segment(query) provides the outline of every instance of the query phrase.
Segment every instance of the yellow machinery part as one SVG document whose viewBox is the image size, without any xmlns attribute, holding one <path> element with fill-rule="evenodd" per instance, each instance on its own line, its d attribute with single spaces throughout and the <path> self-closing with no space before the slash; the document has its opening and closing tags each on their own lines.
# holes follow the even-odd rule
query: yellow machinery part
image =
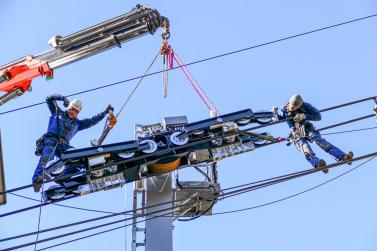
<svg viewBox="0 0 377 251">
<path fill-rule="evenodd" d="M 180 166 L 181 162 L 181 158 L 178 158 L 174 160 L 166 163 L 157 163 L 150 166 L 149 167 L 152 171 L 157 172 L 168 172 L 176 169 Z"/>
</svg>

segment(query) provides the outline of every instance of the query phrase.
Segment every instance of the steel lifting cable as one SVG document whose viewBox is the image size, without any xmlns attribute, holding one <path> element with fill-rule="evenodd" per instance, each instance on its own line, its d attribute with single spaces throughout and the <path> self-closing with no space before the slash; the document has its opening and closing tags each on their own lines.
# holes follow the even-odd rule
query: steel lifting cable
<svg viewBox="0 0 377 251">
<path fill-rule="evenodd" d="M 129 101 L 133 95 L 135 93 L 141 82 L 148 73 L 149 71 L 160 54 L 164 55 L 164 45 L 167 45 L 167 41 L 170 37 L 169 23 L 165 21 L 164 22 L 163 26 L 164 30 L 164 31 L 161 36 L 163 40 L 163 45 L 147 68 L 142 76 L 140 77 L 138 82 L 132 91 L 128 96 L 122 106 L 118 113 L 114 116 L 112 112 L 110 114 L 107 119 L 108 123 L 109 122 L 98 141 L 98 145 L 101 145 L 110 131 L 115 125 L 118 117 Z M 164 77 L 164 81 L 167 81 L 167 71 L 166 73 L 166 80 Z M 163 72 L 165 72 L 164 70 L 163 68 Z M 165 59 L 165 57 L 162 58 Z"/>
<path fill-rule="evenodd" d="M 98 141 L 98 145 L 101 145 L 110 131 L 114 126 L 116 122 L 118 117 L 125 107 L 130 100 L 133 95 L 134 94 L 141 83 L 141 82 L 148 73 L 151 68 L 157 59 L 160 54 L 160 49 L 157 54 L 147 68 L 144 73 L 139 79 L 139 80 L 136 85 L 131 92 L 127 97 L 125 101 L 116 115 L 114 116 L 112 112 L 111 113 L 108 118 L 106 123 L 109 122 L 107 125 Z"/>
<path fill-rule="evenodd" d="M 219 196 L 223 199 L 229 198 L 234 196 L 248 192 L 268 186 L 269 186 L 285 181 L 296 178 L 316 172 L 320 171 L 324 168 L 333 168 L 347 163 L 351 161 L 345 161 L 333 164 L 332 164 L 322 168 L 314 169 L 309 169 L 306 174 L 294 175 L 291 177 L 286 178 L 267 183 L 256 186 L 252 186 L 225 193 Z M 48 238 L 38 241 L 38 243 L 44 242 L 64 237 L 85 231 L 93 230 L 93 229 L 110 225 L 118 223 L 123 222 L 130 219 L 123 219 L 121 220 L 108 223 L 88 228 L 77 231 L 64 234 Z M 373 152 L 375 153 L 368 154 L 354 159 L 353 161 L 357 161 L 363 159 L 376 156 L 377 152 Z M 24 244 L 8 248 L 5 250 L 12 250 L 32 245 L 33 243 Z M 151 215 L 176 208 L 177 207 L 170 207 L 172 208 L 163 209 L 153 212 L 147 215 Z M 138 216 L 134 217 L 129 218 L 131 219 L 139 217 Z M 161 217 L 160 215 L 155 217 Z M 210 200 L 205 200 L 208 201 Z M 126 226 L 121 226 L 124 227 Z"/>
</svg>

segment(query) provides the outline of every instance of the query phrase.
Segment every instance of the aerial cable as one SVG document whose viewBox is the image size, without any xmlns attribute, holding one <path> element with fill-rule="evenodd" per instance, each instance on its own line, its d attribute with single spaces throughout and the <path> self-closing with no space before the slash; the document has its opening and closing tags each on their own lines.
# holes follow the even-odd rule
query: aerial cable
<svg viewBox="0 0 377 251">
<path fill-rule="evenodd" d="M 245 132 L 263 127 L 265 127 L 288 121 L 290 119 L 285 119 L 283 120 L 276 121 L 268 124 L 258 126 L 245 129 L 239 131 L 241 132 L 245 131 Z M 16 188 L 0 191 L 0 195 L 21 190 L 32 187 L 32 184 L 28 185 L 22 186 Z M 214 139 L 207 139 L 189 144 L 191 146 L 193 146 L 213 140 Z M 171 151 L 180 149 L 184 147 L 187 147 L 187 145 L 183 146 L 178 146 L 170 149 L 162 150 L 165 152 L 169 152 Z M 64 179 L 76 174 L 72 174 L 72 175 L 60 177 L 55 180 L 54 180 L 48 182 L 51 182 Z M 366 116 L 360 117 L 356 119 L 356 121 L 367 118 L 372 117 L 372 115 L 368 115 Z M 346 105 L 350 105 L 350 103 L 340 105 L 336 107 L 338 108 L 343 107 Z M 270 142 L 263 146 L 267 146 L 272 144 L 279 143 L 277 142 Z M 368 97 L 370 98 L 361 99 L 364 101 L 376 98 L 374 97 Z M 345 122 L 341 122 L 343 123 L 338 123 L 337 126 L 339 126 L 345 124 Z M 345 121 L 348 123 L 355 122 L 355 120 L 351 120 L 349 121 Z M 128 162 L 130 160 L 125 160 L 120 164 Z M 328 126 L 326 129 L 332 128 L 335 126 Z M 135 157 L 137 158 L 146 157 L 146 154 L 145 156 Z M 322 128 L 318 130 L 326 130 Z M 4 215 L 0 215 L 1 218 Z M 357 102 L 356 100 L 352 103 Z M 329 109 L 325 109 L 323 110 L 327 110 Z M 149 154 L 152 155 L 154 154 Z"/>
<path fill-rule="evenodd" d="M 309 172 L 313 172 L 313 168 L 308 170 L 293 173 L 286 175 L 276 177 L 271 179 L 259 181 L 257 182 L 248 183 L 244 185 L 232 187 L 232 188 L 223 189 L 222 191 L 227 191 L 232 189 L 236 189 L 241 187 L 253 185 L 251 186 L 253 189 L 257 189 L 258 187 L 267 183 L 266 181 L 270 181 L 275 179 L 284 180 L 289 177 L 292 176 L 298 177 L 304 175 Z M 42 233 L 56 230 L 82 224 L 91 222 L 105 219 L 123 215 L 131 212 L 135 210 L 129 210 L 127 211 L 121 212 L 110 215 L 103 216 L 90 219 L 72 223 L 63 225 L 57 227 L 53 227 L 48 229 L 41 230 L 40 233 Z M 0 242 L 7 241 L 36 234 L 38 232 L 31 232 L 29 233 L 20 235 L 6 238 L 2 239 L 0 239 Z M 173 202 L 177 202 L 180 200 L 171 200 L 173 201 L 164 202 L 140 208 L 137 210 L 144 210 L 150 208 L 161 206 L 169 204 Z M 235 190 L 236 193 L 241 192 L 245 190 L 243 189 L 237 189 L 239 190 Z M 234 192 L 235 191 L 231 191 L 226 193 L 226 194 L 230 194 Z M 264 183 L 264 184 L 260 184 L 260 183 Z M 271 184 L 273 183 L 268 183 Z M 181 201 L 183 200 L 182 198 Z"/>
<path fill-rule="evenodd" d="M 304 171 L 293 173 L 289 176 L 285 175 L 279 176 L 274 180 L 269 181 L 261 184 L 254 185 L 255 183 L 261 183 L 259 182 L 254 182 L 232 188 L 225 189 L 221 191 L 233 189 L 233 191 L 227 192 L 217 197 L 222 200 L 228 198 L 252 191 L 260 189 L 265 187 L 270 186 L 293 179 L 297 178 L 314 173 L 320 171 L 324 169 L 329 169 L 352 162 L 358 161 L 363 159 L 376 156 L 377 152 L 376 152 L 358 157 L 348 161 L 344 161 L 328 165 L 324 167 L 315 169 L 308 169 Z M 43 230 L 39 231 L 42 233 L 52 231 L 72 226 L 81 224 L 113 217 L 118 215 L 109 215 L 87 220 L 64 225 Z M 2 239 L 0 241 L 6 241 L 23 237 L 36 234 L 36 232 L 29 233 Z M 133 218 L 119 220 L 113 222 L 95 226 L 95 228 L 100 227 L 107 226 L 113 224 L 119 223 Z M 165 205 L 176 201 L 172 200 L 173 201 L 166 202 L 151 206 L 150 207 Z M 239 188 L 249 184 L 254 184 L 244 188 Z M 88 229 L 78 231 L 87 231 L 93 228 L 86 228 Z M 122 212 L 117 214 L 120 215 L 124 214 L 126 212 Z M 156 211 L 151 214 L 158 213 L 162 211 Z M 59 238 L 67 236 L 67 233 L 63 236 L 57 238 Z M 169 209 L 176 208 L 173 207 Z M 168 210 L 167 208 L 163 210 Z"/>
<path fill-rule="evenodd" d="M 2 191 L 0 191 L 0 195 L 3 194 L 10 193 L 16 191 L 25 189 L 30 187 L 33 185 L 29 184 L 31 185 L 27 185 L 11 189 Z M 206 140 L 200 141 L 190 144 L 190 147 L 192 144 L 192 146 L 203 143 L 214 139 L 208 139 Z M 64 176 L 51 181 L 50 182 L 58 180 L 61 180 L 65 178 L 69 178 L 69 176 Z M 182 146 L 178 146 L 173 149 L 164 150 L 166 151 L 170 151 L 182 148 Z M 240 131 L 248 131 L 253 129 L 256 127 L 254 127 L 243 130 Z M 267 143 L 266 146 L 271 144 L 278 143 L 276 142 L 270 142 L 272 143 Z M 360 117 L 362 118 L 371 117 L 371 115 L 366 115 L 368 116 Z M 345 123 L 343 122 L 336 125 L 339 126 L 340 124 L 342 125 Z M 332 126 L 325 128 L 327 129 L 331 127 L 331 128 L 334 126 Z M 322 128 L 318 130 L 324 130 L 324 128 Z M 269 124 L 275 124 L 273 123 L 275 122 L 271 123 Z M 355 122 L 353 119 L 352 122 Z M 281 121 L 276 121 L 279 122 Z M 1 214 L 0 217 L 2 216 Z M 360 119 L 359 117 L 358 119 Z M 286 121 L 285 119 L 284 121 Z M 348 123 L 350 123 L 349 121 Z"/>
<path fill-rule="evenodd" d="M 343 176 L 347 174 L 377 157 L 377 154 L 369 159 L 360 164 L 353 168 L 339 175 L 320 184 L 310 188 L 298 193 L 276 200 L 266 203 L 251 207 L 247 208 L 228 211 L 221 212 L 217 213 L 212 213 L 212 215 L 216 215 L 233 213 L 243 211 L 250 210 L 262 207 L 273 204 L 292 198 L 310 191 L 315 189 Z M 195 217 L 188 219 L 179 219 L 179 221 L 190 221 L 198 218 L 205 214 L 208 210 L 207 211 Z M 245 192 L 241 192 L 230 196 L 222 198 L 221 200 L 235 196 L 243 193 Z M 305 173 L 305 172 L 313 170 L 314 169 L 310 169 L 302 172 L 300 173 Z M 275 180 L 274 184 L 280 183 L 283 181 L 281 181 L 276 182 Z M 229 190 L 229 188 L 227 189 L 223 189 L 222 192 L 226 191 L 224 190 Z M 236 186 L 238 187 L 242 187 L 246 185 L 239 185 L 241 186 Z M 214 204 L 215 203 L 213 203 L 210 208 L 212 208 Z M 269 186 L 270 185 L 266 185 L 265 187 Z M 247 191 L 252 191 L 248 189 Z M 292 179 L 291 177 L 288 179 Z"/>
<path fill-rule="evenodd" d="M 375 114 L 370 114 L 372 115 L 367 115 L 353 119 L 345 121 L 328 126 L 317 129 L 317 131 L 322 131 L 347 124 L 352 123 L 369 118 L 375 116 Z M 278 137 L 276 140 L 265 144 L 259 147 L 264 147 L 268 146 L 288 140 L 288 138 L 284 138 Z M 377 127 L 372 127 L 370 128 L 362 129 L 346 131 L 340 133 L 350 132 L 355 131 L 359 131 L 368 129 L 372 129 L 377 128 Z M 245 131 L 247 131 L 246 132 L 250 130 L 255 129 L 255 127 L 251 127 L 253 128 L 249 128 L 242 130 Z M 274 122 L 287 121 L 290 119 L 285 119 L 283 120 L 276 121 Z M 324 134 L 322 135 L 339 134 L 337 133 L 330 133 L 328 134 Z"/>
<path fill-rule="evenodd" d="M 38 208 L 41 206 L 40 204 L 37 204 L 35 205 L 23 208 L 16 210 L 1 214 L 0 217 L 1 218 L 2 218 L 12 215 L 27 211 Z M 42 207 L 47 205 L 55 203 L 52 201 L 48 201 L 50 202 L 46 202 L 42 203 L 42 206 Z M 62 200 L 64 200 L 63 198 Z"/>
<path fill-rule="evenodd" d="M 243 52 L 265 46 L 285 41 L 291 39 L 303 36 L 322 31 L 338 27 L 352 23 L 376 17 L 377 14 L 374 14 L 366 16 L 360 18 L 354 19 L 336 24 L 320 28 L 290 36 L 285 37 L 275 40 L 244 48 L 232 51 L 214 56 L 202 59 L 185 64 L 184 66 L 188 66 L 208 61 L 235 54 Z M 94 88 L 89 89 L 71 94 L 67 95 L 67 97 L 74 96 L 85 93 L 98 90 L 109 87 L 121 84 L 135 80 L 140 78 L 144 76 L 139 76 L 120 81 L 115 82 Z M 22 107 L 17 108 L 0 113 L 2 115 L 13 112 L 25 109 L 44 104 L 46 102 L 40 102 L 34 104 Z M 164 70 L 148 73 L 143 77 L 148 77 L 154 75 L 159 74 L 164 72 Z M 168 70 L 174 70 L 180 68 L 177 66 Z"/>
<path fill-rule="evenodd" d="M 97 217 L 86 220 L 84 220 L 67 224 L 56 227 L 54 227 L 46 229 L 39 231 L 41 233 L 52 231 L 60 229 L 74 226 L 91 222 L 101 220 L 118 216 L 126 215 L 133 212 L 135 210 L 133 209 L 125 211 L 124 211 L 105 216 Z M 180 199 L 178 200 L 172 200 L 151 205 L 142 207 L 137 209 L 138 210 L 144 210 L 171 204 L 172 203 L 187 200 L 185 199 Z M 16 236 L 0 239 L 0 242 L 8 241 L 10 240 L 28 236 L 36 234 L 38 232 L 36 232 L 32 232 L 28 233 Z"/>
<path fill-rule="evenodd" d="M 212 213 L 212 215 L 217 215 L 234 213 L 251 210 L 263 207 L 281 202 L 298 196 L 322 186 L 331 182 L 351 172 L 370 161 L 375 158 L 377 157 L 377 156 L 374 156 L 360 164 L 353 168 L 324 182 L 300 192 L 281 198 L 280 199 L 250 207 L 246 208 L 227 211 Z"/>
<path fill-rule="evenodd" d="M 92 212 L 107 214 L 114 214 L 115 212 L 106 211 L 100 210 L 91 209 L 79 207 L 77 207 L 66 205 L 61 204 L 57 203 L 53 203 L 52 205 L 62 207 L 78 210 Z M 39 202 L 39 200 L 33 198 L 18 194 L 12 192 L 8 194 L 10 194 L 17 197 L 23 198 L 28 200 L 37 201 Z"/>
<path fill-rule="evenodd" d="M 46 162 L 43 163 L 42 168 L 42 188 L 40 198 L 39 212 L 38 214 L 37 233 L 36 238 L 34 244 L 34 251 L 36 251 L 37 247 L 37 243 L 38 243 L 40 227 L 42 215 L 42 210 L 43 198 L 45 178 L 46 175 L 45 170 L 45 166 L 47 162 L 51 160 L 52 156 L 54 156 L 57 149 L 61 141 L 61 139 L 59 139 L 57 143 L 55 145 Z M 56 114 L 58 114 L 58 108 L 56 105 Z M 57 122 L 57 127 L 59 131 L 59 125 Z"/>
<path fill-rule="evenodd" d="M 223 199 L 231 197 L 247 192 L 259 189 L 286 181 L 304 176 L 317 172 L 321 171 L 325 169 L 329 169 L 346 164 L 358 161 L 363 159 L 372 157 L 377 156 L 377 152 L 372 153 L 357 157 L 351 160 L 343 161 L 327 165 L 326 166 L 313 169 L 309 169 L 302 171 L 293 173 L 292 172 L 290 176 L 288 175 L 279 176 L 275 179 L 268 179 L 268 181 L 257 185 L 249 186 L 245 188 L 241 188 L 233 191 L 222 194 L 221 196 Z M 242 187 L 248 185 L 246 184 L 244 185 L 236 186 L 237 188 Z M 248 183 L 251 184 L 256 183 L 254 182 L 252 183 Z"/>
<path fill-rule="evenodd" d="M 93 230 L 100 227 L 103 227 L 111 225 L 118 223 L 125 222 L 125 221 L 140 217 L 141 216 L 133 216 L 128 218 L 99 225 L 71 232 L 55 236 L 50 237 L 40 240 L 36 241 L 36 243 L 41 243 L 65 237 L 72 235 L 78 234 L 83 232 Z M 178 206 L 175 206 L 158 210 L 155 211 L 150 213 L 146 213 L 145 216 L 148 216 L 163 212 L 168 210 L 170 212 L 167 214 L 171 214 L 170 210 L 180 207 L 180 205 L 176 205 Z M 34 242 L 31 242 L 23 244 L 7 248 L 4 249 L 6 250 L 13 250 L 29 246 L 34 244 Z M 158 215 L 154 217 L 160 217 L 160 215 Z"/>
<path fill-rule="evenodd" d="M 340 126 L 347 124 L 352 123 L 369 118 L 377 116 L 374 114 L 369 114 L 371 115 L 367 115 L 353 119 L 346 121 L 335 124 L 325 127 L 318 129 L 318 131 L 328 130 L 329 129 Z"/>
<path fill-rule="evenodd" d="M 243 211 L 251 210 L 270 205 L 275 204 L 282 201 L 287 200 L 291 198 L 296 197 L 304 193 L 308 192 L 326 184 L 349 173 L 359 167 L 365 164 L 375 158 L 377 156 L 375 156 L 368 160 L 367 160 L 361 164 L 345 172 L 344 173 L 333 178 L 316 186 L 310 188 L 299 193 L 294 194 L 277 200 L 266 203 L 251 207 L 242 209 L 227 211 L 220 212 L 216 213 L 212 213 L 212 215 L 217 215 L 235 213 Z M 74 239 L 60 243 L 40 249 L 39 251 L 46 250 L 55 247 L 59 246 L 91 237 L 101 234 L 116 230 L 121 228 L 124 227 L 132 225 L 133 224 L 129 224 L 124 226 L 110 229 L 103 231 L 98 232 L 93 234 Z M 147 221 L 147 219 L 139 221 L 138 222 L 138 223 Z"/>
<path fill-rule="evenodd" d="M 111 225 L 135 218 L 140 217 L 139 216 L 133 217 L 132 217 L 112 222 L 99 225 L 84 229 L 64 234 L 59 235 L 37 241 L 40 243 L 56 239 L 65 237 L 71 235 L 72 235 L 86 231 L 92 230 L 97 228 Z M 7 250 L 13 250 L 21 248 L 35 244 L 33 243 L 35 242 L 31 242 L 29 243 L 23 244 L 16 246 L 8 248 L 5 249 Z M 152 212 L 145 215 L 151 215 L 162 212 L 167 210 L 171 210 L 175 208 L 179 207 L 179 205 L 177 206 L 163 209 Z M 32 234 L 35 234 L 35 232 L 32 233 L 24 234 L 20 236 L 16 236 L 19 237 L 23 237 L 28 236 Z M 15 237 L 11 237 L 0 241 L 15 239 Z M 112 216 L 105 216 L 100 218 L 105 218 L 114 217 Z M 56 227 L 52 230 L 56 230 L 62 228 L 60 227 Z M 47 232 L 47 230 L 42 230 L 41 233 L 43 232 Z M 234 192 L 229 192 L 225 194 L 230 194 Z M 162 204 L 167 204 L 165 203 L 159 203 Z M 158 217 L 160 216 L 155 216 Z"/>
<path fill-rule="evenodd" d="M 95 228 L 107 226 L 125 221 L 131 219 L 132 219 L 132 217 L 128 219 L 123 219 L 119 221 L 116 221 L 84 229 L 52 237 L 41 240 L 38 241 L 38 243 L 44 242 L 56 239 L 61 238 L 83 232 L 83 231 L 87 231 L 95 229 Z M 219 197 L 223 197 L 222 199 L 230 198 L 231 197 L 258 189 L 258 187 L 256 186 L 250 186 L 252 187 L 248 187 L 225 193 L 225 194 L 219 196 Z M 332 164 L 322 168 L 314 169 L 316 170 L 309 169 L 307 174 L 308 174 L 320 171 L 324 168 L 328 168 L 328 169 L 351 162 L 352 161 L 345 161 L 333 164 Z M 353 160 L 353 161 L 357 161 L 363 159 L 371 157 L 375 157 L 377 155 L 377 151 L 373 153 L 358 157 Z M 7 250 L 11 250 L 18 249 L 24 247 L 29 246 L 33 244 L 33 242 L 31 243 L 27 243 L 5 249 Z M 170 208 L 158 210 L 147 215 L 151 215 L 165 211 L 174 209 L 176 207 L 172 207 Z M 262 185 L 264 186 L 259 186 L 260 188 L 259 189 L 264 187 L 268 185 Z M 296 175 L 296 178 L 301 176 Z M 270 183 L 271 186 L 274 183 Z M 157 216 L 155 217 L 159 217 L 161 216 Z M 124 227 L 126 226 L 121 226 Z"/>
<path fill-rule="evenodd" d="M 328 133 L 324 133 L 321 135 L 329 135 L 342 134 L 347 133 L 360 131 L 364 131 L 368 130 L 377 129 L 377 126 L 373 127 L 370 127 L 357 129 L 351 130 L 341 131 Z"/>
<path fill-rule="evenodd" d="M 374 102 L 377 98 L 377 96 L 371 96 L 373 97 L 369 97 L 360 99 L 350 102 L 345 103 L 338 105 L 322 109 L 323 110 L 320 110 L 321 113 L 336 109 L 342 108 L 344 107 L 353 105 L 359 103 L 371 100 L 374 100 Z M 270 123 L 252 127 L 247 129 L 248 131 L 262 128 L 271 126 L 277 124 L 283 123 L 293 119 L 294 118 L 287 118 L 285 119 L 284 119 L 276 121 Z M 368 115 L 357 119 L 359 120 L 364 119 L 371 117 L 372 117 L 372 115 Z"/>
<path fill-rule="evenodd" d="M 134 223 L 130 223 L 122 226 L 106 230 L 102 231 L 92 234 L 88 235 L 75 239 L 74 239 L 60 243 L 37 250 L 39 251 L 46 250 L 55 247 L 60 246 L 66 244 L 84 239 L 91 237 L 109 232 L 120 229 L 125 228 L 128 226 L 134 225 L 132 224 Z M 161 215 L 138 221 L 135 223 L 140 223 L 155 219 L 156 218 L 163 217 L 168 215 L 172 213 L 169 212 Z"/>
</svg>

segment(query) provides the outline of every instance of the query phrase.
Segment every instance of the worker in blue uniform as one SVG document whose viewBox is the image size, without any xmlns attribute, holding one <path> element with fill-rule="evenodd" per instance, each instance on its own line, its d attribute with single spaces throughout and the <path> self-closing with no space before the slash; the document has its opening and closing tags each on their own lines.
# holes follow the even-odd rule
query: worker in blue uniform
<svg viewBox="0 0 377 251">
<path fill-rule="evenodd" d="M 39 191 L 44 179 L 43 171 L 48 161 L 53 160 L 55 156 L 60 157 L 61 153 L 72 147 L 69 143 L 77 132 L 92 127 L 98 123 L 111 111 L 113 111 L 113 107 L 110 105 L 102 112 L 90 118 L 83 119 L 81 120 L 77 118 L 78 113 L 81 111 L 83 106 L 81 101 L 76 99 L 70 101 L 64 96 L 57 94 L 53 94 L 46 97 L 46 102 L 51 114 L 48 125 L 47 133 L 46 133 L 36 141 L 36 149 L 35 154 L 40 157 L 39 161 L 32 178 L 32 182 L 35 192 L 39 192 Z M 63 106 L 68 108 L 65 112 L 58 106 L 57 101 L 63 101 Z"/>
<path fill-rule="evenodd" d="M 287 123 L 291 131 L 288 140 L 292 143 L 294 143 L 298 150 L 304 154 L 307 161 L 315 168 L 321 168 L 327 165 L 323 159 L 318 158 L 312 149 L 309 143 L 314 143 L 320 147 L 323 150 L 329 154 L 337 161 L 348 161 L 353 159 L 353 152 L 344 153 L 344 152 L 324 139 L 319 132 L 318 132 L 310 121 L 317 121 L 321 120 L 321 115 L 319 111 L 309 103 L 303 101 L 302 97 L 299 95 L 293 95 L 285 106 L 278 112 L 278 108 L 273 108 L 273 112 L 276 120 L 288 119 Z M 328 172 L 328 169 L 323 169 L 324 174 Z"/>
</svg>

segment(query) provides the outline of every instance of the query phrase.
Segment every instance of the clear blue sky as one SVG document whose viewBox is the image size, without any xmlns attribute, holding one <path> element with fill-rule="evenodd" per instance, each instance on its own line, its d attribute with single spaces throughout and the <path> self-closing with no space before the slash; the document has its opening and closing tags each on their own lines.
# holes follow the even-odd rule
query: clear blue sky
<svg viewBox="0 0 377 251">
<path fill-rule="evenodd" d="M 248 108 L 255 110 L 281 106 L 295 93 L 301 93 L 303 98 L 320 109 L 361 98 L 376 95 L 377 18 L 374 18 L 191 66 L 190 69 L 222 114 Z M 319 250 L 372 251 L 377 250 L 377 202 L 377 160 L 374 160 L 347 175 L 319 188 L 295 198 L 273 205 L 240 213 L 199 218 L 193 222 L 174 222 L 174 250 L 264 250 L 315 251 Z M 377 3 L 371 0 L 297 1 L 151 1 L 141 3 L 148 4 L 170 19 L 171 27 L 171 45 L 186 63 L 368 15 L 377 13 Z M 50 1 L 2 0 L 0 4 L 1 41 L 0 46 L 0 66 L 28 54 L 36 54 L 48 49 L 47 40 L 55 34 L 66 35 L 128 11 L 139 2 L 133 1 L 72 1 Z M 123 45 L 123 49 L 114 49 L 55 71 L 55 80 L 47 82 L 40 77 L 33 82 L 33 91 L 1 107 L 1 112 L 43 101 L 49 93 L 70 94 L 141 75 L 161 45 L 160 30 L 153 36 L 146 36 Z M 191 122 L 208 118 L 208 112 L 179 70 L 170 73 L 169 94 L 165 100 L 162 96 L 162 76 L 154 76 L 145 79 L 107 139 L 108 143 L 132 139 L 134 123 L 159 123 L 164 116 L 186 115 Z M 35 140 L 46 131 L 49 113 L 45 104 L 31 108 L 0 116 L 7 187 L 11 188 L 30 183 L 32 174 L 38 159 L 34 154 Z M 219 178 L 223 188 L 306 169 L 310 167 L 303 157 L 293 146 L 287 147 L 282 143 L 219 162 Z M 214 213 L 253 206 L 275 200 L 317 185 L 348 170 L 348 166 L 331 170 L 328 175 L 317 174 L 219 202 L 214 206 Z M 137 81 L 76 96 L 85 103 L 80 118 L 88 117 L 103 110 L 109 102 L 119 109 Z M 63 204 L 117 212 L 125 209 L 124 187 L 69 200 Z M 352 149 L 357 156 L 376 151 L 376 130 L 325 136 L 328 140 L 346 151 Z M 125 230 L 116 231 L 59 247 L 52 250 L 125 250 Z M 0 238 L 37 230 L 38 209 L 0 219 Z M 53 206 L 43 207 L 41 229 L 102 215 Z M 323 119 L 315 125 L 319 127 L 371 113 L 372 101 L 323 114 Z M 77 135 L 71 143 L 78 148 L 88 146 L 91 139 L 100 136 L 102 124 Z M 36 203 L 9 195 L 7 205 L 0 208 L 0 212 L 7 212 Z M 371 119 L 332 130 L 337 131 L 375 126 L 375 119 Z M 286 136 L 288 131 L 286 124 L 267 128 L 275 136 Z M 0 244 L 0 249 L 34 240 L 33 237 Z M 181 176 L 186 179 L 200 178 L 193 170 L 184 170 Z M 131 208 L 132 184 L 127 186 L 127 208 Z M 39 195 L 30 190 L 19 193 L 39 200 Z M 331 163 L 331 158 L 315 146 L 319 156 Z M 131 230 L 127 229 L 127 250 L 130 250 Z M 60 242 L 69 238 L 39 245 L 39 249 Z M 161 70 L 160 61 L 151 71 Z M 52 235 L 42 233 L 41 239 Z"/>
</svg>

